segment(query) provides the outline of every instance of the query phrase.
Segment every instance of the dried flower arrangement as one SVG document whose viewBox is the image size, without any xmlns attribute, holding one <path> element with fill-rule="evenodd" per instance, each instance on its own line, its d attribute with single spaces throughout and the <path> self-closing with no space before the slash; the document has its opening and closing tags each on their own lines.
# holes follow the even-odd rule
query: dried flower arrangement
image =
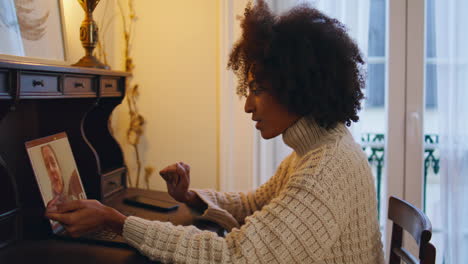
<svg viewBox="0 0 468 264">
<path fill-rule="evenodd" d="M 126 87 L 129 87 L 126 96 L 126 100 L 129 110 L 130 121 L 126 134 L 127 143 L 132 147 L 135 159 L 136 165 L 135 171 L 136 175 L 135 183 L 133 183 L 131 177 L 132 174 L 129 168 L 129 177 L 127 177 L 128 186 L 139 188 L 142 169 L 142 165 L 139 147 L 140 139 L 144 131 L 145 118 L 138 112 L 137 101 L 139 94 L 139 88 L 138 84 L 133 83 L 133 71 L 135 67 L 131 55 L 131 51 L 135 24 L 137 20 L 134 5 L 134 0 L 126 0 L 128 5 L 128 10 L 124 9 L 121 0 L 116 0 L 122 22 L 123 28 L 124 53 L 125 67 L 125 71 L 129 72 L 131 76 L 127 78 L 127 83 Z M 107 64 L 107 56 L 102 36 L 97 46 L 97 56 Z M 149 189 L 149 182 L 155 168 L 147 165 L 144 169 L 144 183 L 146 188 Z M 113 16 L 109 19 L 102 19 L 101 34 L 105 34 L 108 30 L 112 22 Z M 107 6 L 110 1 L 106 1 L 106 10 L 108 10 Z"/>
</svg>

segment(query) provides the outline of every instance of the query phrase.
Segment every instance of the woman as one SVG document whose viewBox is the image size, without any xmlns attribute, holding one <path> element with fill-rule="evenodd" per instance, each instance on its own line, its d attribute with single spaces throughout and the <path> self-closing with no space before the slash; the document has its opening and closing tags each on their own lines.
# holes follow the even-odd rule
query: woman
<svg viewBox="0 0 468 264">
<path fill-rule="evenodd" d="M 233 48 L 228 65 L 239 77 L 238 93 L 246 96 L 245 111 L 250 114 L 263 138 L 267 139 L 282 135 L 284 142 L 295 151 L 282 162 L 273 178 L 252 193 L 222 193 L 210 190 L 189 190 L 190 168 L 187 164 L 177 163 L 162 170 L 160 174 L 166 180 L 169 193 L 177 200 L 202 211 L 204 218 L 218 222 L 229 231 L 224 239 L 211 232 L 154 221 L 149 221 L 136 217 L 127 217 L 94 201 L 83 201 L 59 205 L 56 213 L 48 213 L 50 218 L 65 222 L 70 233 L 79 235 L 91 226 L 106 225 L 123 234 L 130 244 L 152 259 L 168 262 L 187 263 L 247 263 L 383 263 L 373 178 L 366 157 L 345 126 L 357 121 L 364 82 L 359 68 L 363 61 L 356 45 L 349 37 L 340 23 L 307 6 L 300 6 L 279 17 L 274 16 L 262 0 L 255 7 L 247 6 L 242 24 L 243 35 Z M 82 228 L 70 219 L 90 221 Z M 101 211 L 101 217 L 92 219 L 85 216 L 95 214 Z"/>
</svg>

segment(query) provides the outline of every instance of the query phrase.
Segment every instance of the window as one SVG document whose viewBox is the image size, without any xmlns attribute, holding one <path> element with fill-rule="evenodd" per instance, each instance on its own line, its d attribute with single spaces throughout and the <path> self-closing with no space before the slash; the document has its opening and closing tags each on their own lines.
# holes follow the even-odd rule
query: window
<svg viewBox="0 0 468 264">
<path fill-rule="evenodd" d="M 370 4 L 369 42 L 368 56 L 367 83 L 366 99 L 365 106 L 369 108 L 383 108 L 385 101 L 385 64 L 386 58 L 385 54 L 386 16 L 386 0 L 372 0 Z M 436 51 L 435 46 L 435 25 L 434 0 L 428 0 L 427 5 L 427 21 L 426 50 L 427 54 L 426 79 L 426 85 L 427 85 L 425 97 L 426 107 L 431 109 L 436 108 L 437 102 L 437 93 L 436 86 L 437 80 L 435 64 Z"/>
<path fill-rule="evenodd" d="M 437 263 L 465 263 L 468 258 L 468 226 L 461 219 L 468 219 L 468 207 L 462 207 L 468 200 L 468 124 L 465 120 L 468 113 L 468 66 L 468 35 L 464 31 L 468 26 L 468 1 L 462 0 L 397 0 L 270 0 L 272 9 L 280 12 L 302 2 L 308 2 L 326 14 L 339 20 L 350 29 L 350 34 L 358 43 L 367 58 L 367 77 L 366 98 L 357 127 L 351 127 L 352 132 L 367 154 L 374 173 L 378 195 L 381 225 L 384 235 L 388 233 L 390 225 L 386 225 L 386 204 L 389 195 L 396 195 L 425 210 L 433 224 L 433 242 L 437 248 Z M 257 134 L 255 151 L 260 165 L 255 172 L 258 185 L 267 180 L 284 156 L 292 151 L 282 143 L 281 138 L 265 142 Z"/>
</svg>

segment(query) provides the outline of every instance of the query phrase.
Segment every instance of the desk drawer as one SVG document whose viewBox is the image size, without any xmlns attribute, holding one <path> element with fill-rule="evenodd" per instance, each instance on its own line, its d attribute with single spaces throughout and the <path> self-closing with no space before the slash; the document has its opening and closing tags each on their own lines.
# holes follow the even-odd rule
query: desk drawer
<svg viewBox="0 0 468 264">
<path fill-rule="evenodd" d="M 122 94 L 120 90 L 118 79 L 119 78 L 111 78 L 105 77 L 107 78 L 102 78 L 101 81 L 100 85 L 101 87 L 101 96 L 105 97 L 114 96 L 121 96 Z"/>
<path fill-rule="evenodd" d="M 66 76 L 64 82 L 64 94 L 67 95 L 71 95 L 92 96 L 96 96 L 96 90 L 93 84 L 93 78 L 91 77 L 73 76 Z"/>
<path fill-rule="evenodd" d="M 102 195 L 103 197 L 107 197 L 112 194 L 124 188 L 124 184 L 123 181 L 126 170 L 124 169 L 118 169 L 103 175 L 102 186 Z"/>
<path fill-rule="evenodd" d="M 60 95 L 62 94 L 59 88 L 59 75 L 49 75 L 22 73 L 20 79 L 20 94 L 23 95 L 47 96 L 56 95 Z"/>
<path fill-rule="evenodd" d="M 0 71 L 0 96 L 7 96 L 9 95 L 8 82 L 8 72 L 4 71 Z"/>
<path fill-rule="evenodd" d="M 3 217 L 0 217 L 0 248 L 4 245 L 8 244 L 10 242 L 14 241 L 17 237 L 18 236 L 17 231 L 18 215 L 17 217 L 16 211 L 11 211 L 11 213 L 5 213 Z"/>
</svg>

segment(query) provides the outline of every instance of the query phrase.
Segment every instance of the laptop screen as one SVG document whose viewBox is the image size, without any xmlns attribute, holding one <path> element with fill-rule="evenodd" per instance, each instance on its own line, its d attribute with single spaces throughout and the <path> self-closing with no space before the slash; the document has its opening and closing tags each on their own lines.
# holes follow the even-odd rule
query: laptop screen
<svg viewBox="0 0 468 264">
<path fill-rule="evenodd" d="M 26 142 L 26 147 L 45 207 L 49 202 L 56 203 L 72 200 L 86 199 L 86 196 L 66 133 L 64 132 L 57 134 Z M 52 229 L 55 234 L 59 233 L 63 228 L 58 222 L 50 220 Z"/>
</svg>

